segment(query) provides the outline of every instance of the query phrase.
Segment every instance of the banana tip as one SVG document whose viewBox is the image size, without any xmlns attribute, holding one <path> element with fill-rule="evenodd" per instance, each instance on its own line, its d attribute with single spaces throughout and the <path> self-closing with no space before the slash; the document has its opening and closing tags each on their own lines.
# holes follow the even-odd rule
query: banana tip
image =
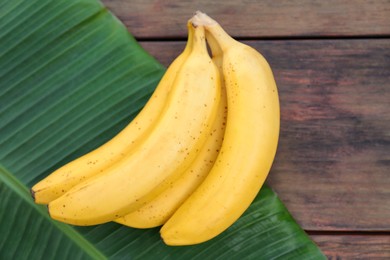
<svg viewBox="0 0 390 260">
<path fill-rule="evenodd" d="M 49 217 L 52 218 L 51 214 L 50 213 L 50 207 L 48 203 L 46 206 Z"/>
<path fill-rule="evenodd" d="M 31 187 L 30 192 L 30 194 L 34 201 L 36 200 L 35 197 L 35 192 Z"/>
<path fill-rule="evenodd" d="M 166 226 L 163 226 L 160 230 L 160 237 L 166 246 L 181 246 L 190 245 L 193 243 L 187 243 L 189 242 L 184 240 L 186 239 L 181 238 L 181 240 L 178 236 L 177 231 L 176 232 L 173 230 L 169 229 L 167 230 Z"/>
</svg>

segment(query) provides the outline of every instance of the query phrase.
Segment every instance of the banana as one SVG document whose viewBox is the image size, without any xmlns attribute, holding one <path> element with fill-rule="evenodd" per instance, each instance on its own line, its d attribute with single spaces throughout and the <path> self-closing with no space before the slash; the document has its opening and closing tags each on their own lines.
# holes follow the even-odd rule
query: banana
<svg viewBox="0 0 390 260">
<path fill-rule="evenodd" d="M 79 183 L 84 181 L 98 174 L 111 165 L 125 157 L 150 130 L 160 114 L 166 102 L 168 94 L 175 78 L 179 70 L 191 51 L 192 45 L 192 34 L 188 34 L 188 42 L 183 52 L 173 61 L 160 81 L 153 94 L 145 106 L 129 125 L 113 138 L 105 144 L 85 155 L 63 166 L 33 186 L 31 190 L 31 193 L 36 203 L 42 204 L 46 204 L 66 193 L 66 192 Z"/>
<path fill-rule="evenodd" d="M 193 191 L 203 182 L 213 165 L 218 154 L 223 141 L 227 115 L 226 92 L 222 82 L 221 95 L 221 99 L 217 113 L 217 117 L 209 134 L 208 138 L 189 168 L 187 168 L 175 182 L 155 198 L 140 208 L 114 221 L 124 225 L 137 228 L 150 228 L 163 225 L 176 210 Z"/>
<path fill-rule="evenodd" d="M 212 169 L 204 181 L 163 226 L 160 231 L 161 237 L 167 245 L 186 245 L 197 244 L 211 239 L 225 230 L 236 221 L 249 206 L 259 191 L 265 180 L 271 167 L 276 151 L 278 141 L 280 118 L 278 92 L 271 69 L 262 55 L 250 47 L 236 41 L 225 32 L 219 24 L 203 13 L 198 12 L 193 19 L 193 23 L 205 27 L 207 31 L 217 42 L 223 54 L 223 74 L 227 92 L 227 101 L 228 105 L 227 122 L 224 139 L 220 152 Z"/>
<path fill-rule="evenodd" d="M 220 101 L 221 84 L 218 70 L 208 54 L 203 27 L 198 25 L 194 30 L 192 50 L 177 74 L 168 97 L 167 104 L 150 132 L 136 148 L 131 150 L 131 153 L 99 174 L 75 186 L 62 196 L 48 204 L 48 210 L 51 217 L 60 221 L 76 225 L 94 225 L 107 222 L 121 217 L 142 206 L 160 193 L 176 180 L 195 158 L 207 138 L 216 116 L 218 105 Z"/>
</svg>

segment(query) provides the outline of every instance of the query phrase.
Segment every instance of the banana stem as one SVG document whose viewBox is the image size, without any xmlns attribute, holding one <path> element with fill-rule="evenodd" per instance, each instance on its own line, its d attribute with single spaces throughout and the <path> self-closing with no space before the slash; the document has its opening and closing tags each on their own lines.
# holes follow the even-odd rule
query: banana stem
<svg viewBox="0 0 390 260">
<path fill-rule="evenodd" d="M 218 42 L 210 32 L 206 31 L 206 38 L 211 50 L 212 56 L 214 58 L 218 58 L 222 56 L 222 50 Z"/>
<path fill-rule="evenodd" d="M 195 25 L 192 21 L 190 32 L 192 29 L 193 33 L 193 50 L 198 53 L 202 53 L 206 52 L 207 53 L 206 39 L 205 36 L 205 29 L 204 27 L 200 25 Z"/>
<path fill-rule="evenodd" d="M 184 51 L 185 51 L 192 48 L 193 46 L 193 42 L 194 32 L 192 22 L 191 20 L 188 20 L 187 25 L 188 33 L 188 37 L 186 45 Z"/>
<path fill-rule="evenodd" d="M 204 26 L 208 34 L 208 41 L 210 45 L 210 49 L 214 47 L 213 56 L 215 50 L 217 56 L 221 51 L 225 51 L 233 45 L 236 41 L 226 33 L 220 25 L 214 20 L 206 14 L 202 12 L 197 11 L 195 15 L 191 18 L 192 23 L 196 26 Z"/>
</svg>

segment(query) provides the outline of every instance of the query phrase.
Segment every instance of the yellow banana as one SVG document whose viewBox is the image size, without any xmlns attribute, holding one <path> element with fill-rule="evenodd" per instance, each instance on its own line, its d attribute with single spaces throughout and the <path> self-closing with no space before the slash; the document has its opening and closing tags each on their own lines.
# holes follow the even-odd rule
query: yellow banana
<svg viewBox="0 0 390 260">
<path fill-rule="evenodd" d="M 192 36 L 190 33 L 188 37 L 188 42 L 182 54 L 177 57 L 169 67 L 159 83 L 153 94 L 145 106 L 132 122 L 117 135 L 105 144 L 85 155 L 67 164 L 55 171 L 32 187 L 31 192 L 36 203 L 43 204 L 47 204 L 65 193 L 71 188 L 77 184 L 86 180 L 98 174 L 111 165 L 125 157 L 136 145 L 135 144 L 140 141 L 145 134 L 149 132 L 153 124 L 157 119 L 161 112 L 166 102 L 168 94 L 175 78 L 184 61 L 187 59 L 192 47 Z"/>
<path fill-rule="evenodd" d="M 75 186 L 62 196 L 48 204 L 48 209 L 52 218 L 75 225 L 93 225 L 111 221 L 123 216 L 140 207 L 155 197 L 176 180 L 195 158 L 205 141 L 215 119 L 220 98 L 221 85 L 218 70 L 208 54 L 205 39 L 203 26 L 198 26 L 194 29 L 193 44 L 191 52 L 177 74 L 171 89 L 167 103 L 152 130 L 138 146 L 127 156 L 101 173 Z"/>
<path fill-rule="evenodd" d="M 216 119 L 214 122 L 208 138 L 189 168 L 186 169 L 177 180 L 155 198 L 140 208 L 114 221 L 124 225 L 137 228 L 150 228 L 159 226 L 164 224 L 175 211 L 192 192 L 203 182 L 213 165 L 221 147 L 224 135 L 227 114 L 226 91 L 222 83 L 221 94 L 221 99 L 217 113 Z"/>
<path fill-rule="evenodd" d="M 250 47 L 234 40 L 213 20 L 203 13 L 198 12 L 195 16 L 193 22 L 199 25 L 204 25 L 206 29 L 218 43 L 223 53 L 223 74 L 227 91 L 228 113 L 224 140 L 220 152 L 212 169 L 204 181 L 163 226 L 160 232 L 165 243 L 169 245 L 187 245 L 200 243 L 213 238 L 225 230 L 236 221 L 249 206 L 257 194 L 264 182 L 271 167 L 276 151 L 279 132 L 279 103 L 277 89 L 271 69 L 262 55 Z"/>
</svg>

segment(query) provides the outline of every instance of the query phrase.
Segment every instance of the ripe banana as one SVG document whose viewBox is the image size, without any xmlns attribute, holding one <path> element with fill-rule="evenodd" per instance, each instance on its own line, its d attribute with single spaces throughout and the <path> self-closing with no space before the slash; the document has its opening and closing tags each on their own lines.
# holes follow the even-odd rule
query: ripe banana
<svg viewBox="0 0 390 260">
<path fill-rule="evenodd" d="M 188 245 L 200 243 L 213 238 L 225 230 L 236 221 L 249 206 L 257 194 L 266 179 L 275 155 L 278 141 L 280 119 L 278 93 L 271 69 L 262 55 L 250 47 L 236 41 L 227 34 L 218 23 L 199 11 L 193 19 L 194 23 L 205 28 L 214 38 L 223 54 L 223 74 L 227 91 L 228 113 L 224 140 L 220 152 L 212 169 L 204 181 L 196 190 L 178 209 L 162 228 L 160 232 L 165 243 L 169 245 Z"/>
<path fill-rule="evenodd" d="M 176 210 L 193 192 L 203 181 L 206 177 L 213 165 L 221 147 L 224 135 L 227 113 L 227 108 L 226 91 L 222 83 L 221 94 L 221 99 L 217 113 L 216 119 L 205 143 L 192 163 L 189 168 L 186 169 L 176 181 L 156 197 L 142 207 L 115 221 L 124 225 L 137 228 L 150 228 L 163 225 Z"/>
<path fill-rule="evenodd" d="M 93 225 L 108 222 L 123 216 L 135 210 L 158 195 L 179 177 L 195 158 L 206 140 L 215 119 L 220 98 L 221 84 L 218 70 L 208 54 L 203 27 L 198 25 L 194 30 L 192 50 L 177 74 L 168 97 L 167 103 L 160 115 L 153 128 L 131 152 L 115 164 L 103 170 L 103 172 L 75 186 L 62 196 L 48 204 L 48 209 L 52 218 L 75 225 Z"/>
<path fill-rule="evenodd" d="M 184 61 L 187 59 L 192 47 L 192 34 L 189 34 L 188 42 L 183 52 L 174 61 L 169 67 L 149 100 L 145 106 L 132 122 L 117 135 L 105 144 L 85 155 L 67 164 L 55 171 L 32 187 L 31 192 L 36 203 L 42 204 L 46 204 L 66 193 L 66 192 L 79 183 L 84 181 L 100 173 L 105 169 L 116 162 L 124 158 L 150 130 L 157 119 L 166 103 L 168 94 L 175 78 Z"/>
</svg>

